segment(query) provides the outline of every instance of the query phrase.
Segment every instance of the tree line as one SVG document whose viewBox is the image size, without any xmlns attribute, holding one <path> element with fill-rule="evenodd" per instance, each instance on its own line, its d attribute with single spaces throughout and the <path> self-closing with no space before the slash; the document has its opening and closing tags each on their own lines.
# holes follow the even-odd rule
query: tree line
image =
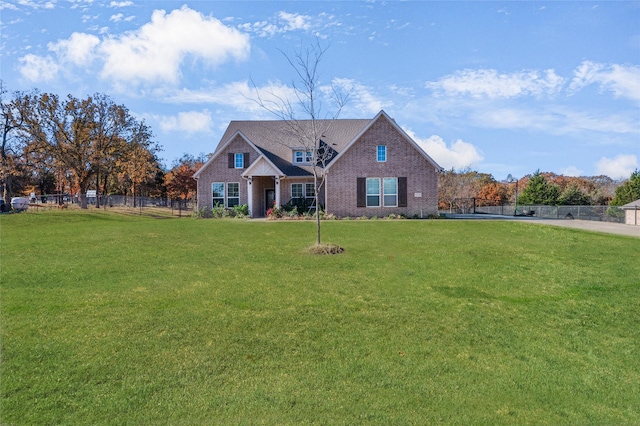
<svg viewBox="0 0 640 426">
<path fill-rule="evenodd" d="M 81 208 L 87 208 L 86 190 L 96 190 L 98 207 L 101 195 L 115 194 L 136 196 L 141 195 L 188 199 L 195 195 L 195 182 L 191 177 L 204 160 L 186 154 L 168 170 L 163 169 L 157 154 L 162 148 L 154 141 L 152 129 L 142 120 L 136 119 L 124 105 L 118 105 L 106 95 L 98 93 L 82 99 L 69 95 L 63 99 L 55 94 L 37 92 L 15 92 L 10 96 L 0 80 L 2 139 L 0 147 L 0 183 L 5 203 L 9 204 L 11 197 L 33 193 L 46 194 L 57 194 L 68 196 L 76 196 Z"/>
<path fill-rule="evenodd" d="M 640 172 L 636 169 L 627 180 L 614 180 L 607 176 L 577 177 L 558 175 L 554 173 L 537 171 L 533 173 L 509 182 L 496 180 L 492 175 L 468 169 L 457 171 L 451 169 L 440 174 L 438 187 L 439 209 L 446 210 L 466 200 L 473 200 L 476 206 L 503 205 L 515 202 L 517 191 L 517 203 L 523 205 L 608 205 L 619 206 L 640 199 Z"/>
</svg>

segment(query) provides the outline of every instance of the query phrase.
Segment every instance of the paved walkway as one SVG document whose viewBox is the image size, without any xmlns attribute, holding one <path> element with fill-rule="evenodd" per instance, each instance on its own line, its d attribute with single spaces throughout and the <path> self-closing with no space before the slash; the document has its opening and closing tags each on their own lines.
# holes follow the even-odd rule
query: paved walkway
<svg viewBox="0 0 640 426">
<path fill-rule="evenodd" d="M 526 221 L 546 225 L 580 229 L 584 230 L 636 237 L 640 238 L 640 226 L 628 225 L 620 223 L 605 222 L 601 221 L 577 220 L 550 219 L 531 217 L 515 217 L 494 215 L 476 214 L 447 214 L 447 217 L 452 219 L 495 220 L 511 220 Z"/>
</svg>

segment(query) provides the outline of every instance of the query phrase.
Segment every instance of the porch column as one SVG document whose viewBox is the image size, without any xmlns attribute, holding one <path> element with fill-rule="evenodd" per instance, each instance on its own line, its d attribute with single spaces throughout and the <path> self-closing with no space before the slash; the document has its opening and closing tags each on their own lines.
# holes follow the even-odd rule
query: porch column
<svg viewBox="0 0 640 426">
<path fill-rule="evenodd" d="M 253 211 L 252 209 L 253 203 L 252 178 L 250 175 L 247 179 L 247 203 L 250 217 L 253 217 Z"/>
<path fill-rule="evenodd" d="M 277 176 L 275 178 L 275 183 L 276 189 L 275 187 L 276 197 L 276 207 L 280 208 L 281 199 L 280 192 L 281 192 L 280 185 L 280 178 L 281 177 Z"/>
</svg>

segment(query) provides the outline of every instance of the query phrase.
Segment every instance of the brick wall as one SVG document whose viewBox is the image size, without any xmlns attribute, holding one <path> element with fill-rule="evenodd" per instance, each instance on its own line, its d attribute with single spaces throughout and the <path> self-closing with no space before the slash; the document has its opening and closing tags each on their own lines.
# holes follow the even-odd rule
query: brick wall
<svg viewBox="0 0 640 426">
<path fill-rule="evenodd" d="M 438 174 L 435 166 L 430 162 L 384 117 L 380 117 L 330 168 L 326 184 L 326 211 L 341 217 L 376 216 L 380 217 L 392 214 L 403 214 L 409 217 L 417 216 L 422 217 L 437 213 L 437 182 Z M 407 177 L 407 207 L 357 207 L 357 177 Z M 387 162 L 377 162 L 377 145 L 387 145 Z"/>
<path fill-rule="evenodd" d="M 252 163 L 258 158 L 259 153 L 252 148 L 242 137 L 237 136 L 222 152 L 218 153 L 216 157 L 199 176 L 197 183 L 197 203 L 198 209 L 205 207 L 212 208 L 212 191 L 211 184 L 214 182 L 238 182 L 240 193 L 240 204 L 248 204 L 247 195 L 247 181 L 241 177 L 245 169 L 228 168 L 228 153 L 250 153 L 250 163 Z M 244 164 L 247 167 L 251 164 Z"/>
</svg>

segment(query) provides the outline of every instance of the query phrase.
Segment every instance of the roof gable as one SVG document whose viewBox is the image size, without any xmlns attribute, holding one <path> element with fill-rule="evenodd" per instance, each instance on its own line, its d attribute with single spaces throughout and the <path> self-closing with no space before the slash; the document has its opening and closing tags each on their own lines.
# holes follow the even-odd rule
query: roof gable
<svg viewBox="0 0 640 426">
<path fill-rule="evenodd" d="M 304 143 L 299 140 L 296 132 L 312 134 L 312 125 L 317 125 L 316 134 L 320 134 L 321 141 L 334 150 L 339 153 L 363 127 L 369 123 L 369 119 L 338 119 L 334 120 L 298 120 L 293 123 L 288 123 L 283 120 L 249 121 L 231 121 L 214 153 L 217 154 L 225 149 L 225 143 L 239 133 L 252 142 L 259 152 L 287 176 L 312 176 L 311 166 L 293 164 L 292 152 L 296 149 L 304 149 Z M 296 125 L 295 131 L 290 124 Z"/>
<path fill-rule="evenodd" d="M 381 110 L 346 146 L 333 160 L 327 167 L 327 170 L 331 168 L 344 153 L 348 151 L 350 147 L 368 131 L 378 120 L 383 119 L 387 120 L 402 137 L 409 143 L 430 163 L 438 170 L 443 170 L 419 145 L 391 118 L 382 110 Z"/>
<path fill-rule="evenodd" d="M 262 152 L 240 131 L 236 131 L 227 138 L 223 143 L 219 144 L 214 153 L 196 172 L 193 176 L 194 179 L 198 179 L 199 175 L 211 165 L 216 158 L 218 158 L 225 148 L 229 145 L 239 136 L 257 152 Z"/>
<path fill-rule="evenodd" d="M 283 172 L 264 156 L 262 154 L 258 159 L 251 164 L 242 175 L 243 177 L 254 176 L 282 176 Z"/>
<path fill-rule="evenodd" d="M 231 121 L 214 152 L 214 155 L 193 175 L 196 179 L 225 149 L 237 136 L 241 137 L 260 154 L 259 158 L 264 157 L 274 169 L 279 170 L 283 176 L 312 176 L 312 169 L 310 165 L 293 165 L 292 150 L 304 148 L 304 142 L 299 140 L 299 134 L 313 134 L 312 126 L 316 125 L 315 134 L 320 134 L 320 140 L 337 153 L 326 166 L 327 170 L 375 123 L 379 120 L 387 120 L 400 135 L 409 143 L 431 164 L 437 169 L 441 170 L 440 166 L 392 119 L 382 110 L 372 119 L 297 120 L 293 121 L 280 120 L 248 121 Z"/>
</svg>

